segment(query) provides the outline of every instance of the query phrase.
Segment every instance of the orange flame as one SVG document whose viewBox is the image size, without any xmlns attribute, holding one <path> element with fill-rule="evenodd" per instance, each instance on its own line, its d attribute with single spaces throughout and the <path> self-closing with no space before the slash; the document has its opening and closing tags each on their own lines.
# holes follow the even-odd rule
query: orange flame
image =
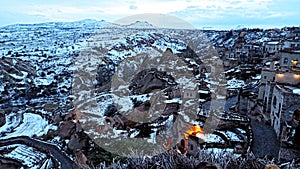
<svg viewBox="0 0 300 169">
<path fill-rule="evenodd" d="M 188 142 L 189 136 L 193 136 L 201 138 L 199 136 L 199 134 L 204 134 L 204 132 L 202 128 L 203 127 L 201 127 L 197 125 L 192 125 L 194 126 L 190 126 L 192 127 L 184 133 L 185 138 L 184 143 L 185 141 L 184 145 L 184 149 L 183 150 L 179 150 L 177 151 L 181 154 L 187 154 L 188 152 Z"/>
<path fill-rule="evenodd" d="M 203 134 L 204 133 L 202 128 L 201 127 L 197 125 L 193 125 L 188 131 L 186 131 L 185 135 L 185 139 L 188 140 L 188 137 L 191 136 L 196 136 L 198 134 Z"/>
</svg>

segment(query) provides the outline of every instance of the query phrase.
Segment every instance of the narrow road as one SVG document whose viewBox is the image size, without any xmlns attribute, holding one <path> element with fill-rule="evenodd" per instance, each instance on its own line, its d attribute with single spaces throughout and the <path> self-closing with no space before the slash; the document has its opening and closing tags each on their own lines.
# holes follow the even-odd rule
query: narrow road
<svg viewBox="0 0 300 169">
<path fill-rule="evenodd" d="M 59 149 L 59 148 L 54 145 L 41 141 L 25 136 L 21 136 L 19 137 L 12 138 L 1 140 L 0 141 L 0 147 L 3 146 L 5 146 L 13 144 L 24 144 L 28 146 L 30 146 L 43 151 L 46 152 L 50 152 L 53 157 L 59 162 L 62 169 L 76 169 L 80 168 L 75 164 L 75 162 L 70 159 L 67 155 L 60 150 Z"/>
<path fill-rule="evenodd" d="M 278 154 L 280 145 L 275 132 L 271 126 L 265 125 L 253 120 L 251 120 L 251 124 L 253 131 L 253 139 L 252 152 L 256 155 L 254 156 L 261 157 L 270 156 L 276 158 L 278 158 Z"/>
</svg>

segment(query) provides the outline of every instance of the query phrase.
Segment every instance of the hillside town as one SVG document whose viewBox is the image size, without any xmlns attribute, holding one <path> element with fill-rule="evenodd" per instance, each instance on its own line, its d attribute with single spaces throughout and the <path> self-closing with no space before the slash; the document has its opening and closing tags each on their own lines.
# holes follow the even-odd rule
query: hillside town
<svg viewBox="0 0 300 169">
<path fill-rule="evenodd" d="M 225 41 L 225 45 L 217 43 L 215 44 L 220 54 L 224 59 L 224 66 L 230 65 L 229 70 L 236 66 L 243 67 L 245 68 L 239 70 L 243 77 L 250 77 L 253 72 L 258 70 L 261 71 L 259 84 L 256 89 L 253 87 L 245 87 L 240 89 L 238 104 L 235 111 L 246 113 L 262 123 L 272 126 L 280 143 L 283 153 L 278 155 L 286 156 L 286 150 L 299 147 L 299 140 L 300 136 L 299 127 L 299 87 L 300 78 L 299 73 L 300 45 L 299 34 L 300 30 L 299 27 L 292 27 L 280 29 L 263 31 L 266 36 L 262 37 L 267 41 L 256 40 L 250 39 L 249 30 L 242 30 L 235 34 L 237 37 L 236 43 L 231 45 Z M 244 79 L 251 81 L 252 79 Z"/>
<path fill-rule="evenodd" d="M 257 30 L 251 30 L 244 29 L 237 31 L 230 31 L 223 35 L 227 37 L 224 39 L 214 39 L 215 43 L 214 44 L 224 62 L 224 66 L 229 70 L 239 67 L 238 71 L 244 78 L 244 80 L 248 81 L 260 79 L 259 83 L 258 90 L 251 90 L 249 86 L 241 88 L 240 94 L 240 98 L 237 111 L 251 113 L 255 114 L 259 120 L 274 127 L 277 137 L 282 139 L 291 143 L 299 144 L 296 139 L 287 138 L 291 133 L 295 133 L 299 118 L 299 83 L 300 81 L 298 60 L 300 59 L 300 27 L 292 27 L 288 28 L 261 31 Z M 261 73 L 258 77 L 250 79 L 254 72 L 261 71 Z M 235 39 L 235 43 L 231 43 L 232 39 Z M 257 35 L 254 40 L 253 34 Z M 298 134 L 296 134 L 296 138 L 299 138 Z M 228 33 L 232 37 L 228 37 Z"/>
<path fill-rule="evenodd" d="M 137 146 L 149 145 L 158 146 L 166 151 L 178 152 L 182 156 L 196 156 L 203 148 L 216 153 L 231 153 L 233 157 L 240 158 L 252 153 L 258 158 L 275 159 L 284 169 L 293 164 L 299 167 L 300 145 L 300 60 L 300 27 L 287 27 L 275 29 L 251 29 L 245 28 L 229 31 L 176 29 L 158 28 L 146 22 L 138 22 L 123 26 L 104 21 L 84 20 L 76 22 L 55 22 L 36 24 L 20 24 L 0 27 L 0 143 L 0 167 L 57 168 L 88 168 L 94 165 L 113 162 L 119 150 L 112 140 L 126 137 L 142 144 Z M 165 105 L 160 115 L 152 114 L 146 124 L 134 119 L 139 117 L 143 111 L 150 109 L 151 105 Z M 213 118 L 218 119 L 218 124 L 211 134 L 205 127 Z M 175 139 L 170 139 L 168 128 L 175 129 L 179 142 Z M 91 88 L 95 89 L 96 99 L 91 99 L 87 97 Z M 157 141 L 161 132 L 169 134 L 162 142 Z M 161 100 L 152 100 L 158 90 L 161 94 Z M 125 147 L 135 146 L 126 142 Z M 132 115 L 126 113 L 133 109 Z M 190 125 L 183 125 L 186 121 Z M 103 140 L 110 140 L 104 144 Z M 83 82 L 90 83 L 91 87 Z"/>
</svg>

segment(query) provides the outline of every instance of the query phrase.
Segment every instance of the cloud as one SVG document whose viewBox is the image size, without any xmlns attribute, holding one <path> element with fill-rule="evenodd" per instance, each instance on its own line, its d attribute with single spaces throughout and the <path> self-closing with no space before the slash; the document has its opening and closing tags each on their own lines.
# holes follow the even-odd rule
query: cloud
<svg viewBox="0 0 300 169">
<path fill-rule="evenodd" d="M 237 25 L 242 24 L 246 25 L 255 24 L 261 24 L 266 23 L 270 25 L 277 25 L 285 24 L 289 25 L 294 24 L 298 24 L 298 18 L 300 15 L 298 8 L 300 5 L 298 0 L 287 0 L 283 1 L 277 0 L 194 0 L 146 0 L 142 1 L 134 0 L 123 0 L 107 1 L 91 0 L 87 1 L 77 0 L 67 0 L 63 1 L 57 0 L 48 1 L 32 0 L 20 1 L 22 0 L 12 0 L 1 2 L 0 11 L 5 15 L 0 15 L 2 24 L 6 24 L 14 22 L 35 22 L 58 21 L 71 21 L 89 18 L 101 20 L 114 21 L 124 17 L 144 13 L 153 13 L 170 14 L 185 20 L 198 27 L 208 24 L 211 25 Z"/>
<path fill-rule="evenodd" d="M 268 0 L 226 0 L 222 1 L 214 0 L 207 3 L 199 4 L 195 3 L 191 6 L 186 7 L 185 9 L 169 13 L 171 14 L 180 17 L 200 28 L 209 25 L 209 26 L 228 27 L 234 28 L 236 25 L 240 25 L 242 24 L 249 27 L 253 27 L 260 26 L 269 27 L 276 26 L 293 25 L 297 24 L 296 19 L 292 19 L 300 14 L 296 8 L 291 3 L 286 1 Z M 295 1 L 293 0 L 287 0 L 290 1 Z M 292 8 L 296 9 L 291 10 Z"/>
</svg>

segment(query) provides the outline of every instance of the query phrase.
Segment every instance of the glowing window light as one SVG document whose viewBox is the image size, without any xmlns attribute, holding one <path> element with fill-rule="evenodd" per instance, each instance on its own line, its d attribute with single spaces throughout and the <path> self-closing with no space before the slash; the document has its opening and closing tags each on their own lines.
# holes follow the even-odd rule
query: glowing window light
<svg viewBox="0 0 300 169">
<path fill-rule="evenodd" d="M 298 62 L 297 60 L 292 60 L 291 63 L 292 61 L 292 66 L 295 67 L 296 67 L 296 66 Z"/>
<path fill-rule="evenodd" d="M 293 75 L 294 79 L 300 79 L 300 74 L 295 74 Z"/>
<path fill-rule="evenodd" d="M 276 75 L 278 79 L 279 78 L 284 78 L 285 75 L 281 73 Z"/>
</svg>

